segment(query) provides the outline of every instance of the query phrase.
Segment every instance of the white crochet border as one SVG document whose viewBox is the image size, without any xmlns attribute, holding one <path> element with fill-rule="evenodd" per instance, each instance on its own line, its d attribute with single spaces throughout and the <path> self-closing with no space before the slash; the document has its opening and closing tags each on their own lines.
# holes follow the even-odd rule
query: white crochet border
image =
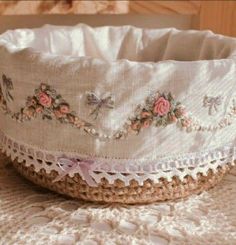
<svg viewBox="0 0 236 245">
<path fill-rule="evenodd" d="M 154 183 L 158 183 L 160 178 L 165 178 L 170 182 L 175 175 L 182 180 L 188 175 L 195 179 L 197 178 L 197 174 L 201 173 L 206 176 L 209 169 L 216 173 L 218 166 L 223 166 L 230 162 L 233 166 L 236 159 L 236 146 L 225 146 L 220 148 L 195 154 L 185 154 L 185 156 L 175 158 L 161 158 L 160 160 L 161 164 L 146 163 L 144 165 L 140 165 L 140 163 L 130 160 L 133 164 L 126 164 L 129 159 L 121 160 L 123 159 L 93 158 L 95 163 L 89 172 L 93 179 L 99 184 L 104 177 L 111 184 L 113 184 L 115 180 L 120 180 L 124 182 L 127 187 L 129 185 L 131 180 L 136 180 L 141 186 L 148 179 L 154 181 Z M 63 152 L 52 152 L 40 149 L 34 146 L 31 146 L 15 140 L 8 136 L 0 130 L 0 147 L 3 153 L 10 157 L 13 162 L 16 158 L 20 162 L 25 162 L 26 166 L 30 166 L 33 165 L 36 172 L 38 172 L 42 169 L 45 169 L 46 173 L 50 173 L 53 170 L 61 174 L 61 169 L 57 163 L 57 159 L 63 155 L 70 157 L 83 158 L 86 156 Z M 73 177 L 76 171 L 68 173 L 70 177 Z"/>
</svg>

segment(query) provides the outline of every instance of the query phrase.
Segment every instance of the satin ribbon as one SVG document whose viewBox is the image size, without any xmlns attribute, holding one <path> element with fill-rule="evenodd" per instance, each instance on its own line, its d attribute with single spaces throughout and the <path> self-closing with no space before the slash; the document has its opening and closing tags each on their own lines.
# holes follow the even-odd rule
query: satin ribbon
<svg viewBox="0 0 236 245">
<path fill-rule="evenodd" d="M 79 159 L 73 158 L 61 157 L 59 158 L 58 159 L 58 164 L 62 171 L 53 181 L 54 182 L 60 181 L 64 177 L 72 172 L 78 172 L 82 178 L 82 179 L 86 181 L 89 186 L 95 187 L 98 185 L 97 184 L 90 175 L 89 172 L 91 170 L 91 166 L 92 166 L 94 162 L 93 160 L 85 159 Z"/>
</svg>

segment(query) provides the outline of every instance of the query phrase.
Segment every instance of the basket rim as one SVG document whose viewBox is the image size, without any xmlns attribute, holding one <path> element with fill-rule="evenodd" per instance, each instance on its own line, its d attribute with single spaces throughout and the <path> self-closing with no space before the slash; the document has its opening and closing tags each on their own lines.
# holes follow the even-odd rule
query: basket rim
<svg viewBox="0 0 236 245">
<path fill-rule="evenodd" d="M 33 55 L 39 60 L 43 58 L 46 62 L 52 60 L 62 61 L 63 59 L 64 64 L 69 64 L 73 65 L 74 62 L 91 61 L 99 62 L 105 64 L 109 63 L 113 65 L 128 62 L 134 65 L 145 65 L 149 64 L 155 67 L 164 64 L 171 64 L 175 65 L 188 63 L 193 65 L 204 62 L 210 64 L 216 63 L 220 63 L 224 62 L 228 60 L 236 59 L 236 55 L 230 54 L 226 57 L 222 58 L 204 59 L 196 60 L 188 60 L 186 61 L 170 59 L 168 60 L 161 60 L 156 62 L 152 61 L 137 61 L 131 60 L 126 58 L 108 61 L 104 59 L 87 56 L 81 56 L 81 57 L 70 55 L 60 54 L 56 54 L 48 52 L 41 52 L 30 46 L 26 47 L 20 47 L 15 44 L 8 39 L 4 40 L 4 37 L 11 33 L 15 34 L 21 31 L 26 31 L 31 32 L 43 30 L 50 30 L 53 28 L 59 30 L 60 28 L 64 30 L 65 28 L 69 30 L 73 28 L 86 28 L 90 30 L 103 29 L 104 28 L 116 29 L 116 31 L 124 29 L 132 29 L 135 31 L 139 30 L 152 31 L 154 30 L 162 32 L 184 33 L 192 35 L 198 33 L 205 33 L 207 38 L 214 38 L 216 42 L 223 40 L 231 42 L 235 42 L 236 47 L 236 39 L 232 37 L 226 36 L 212 32 L 211 30 L 196 30 L 192 29 L 188 30 L 180 30 L 176 28 L 143 28 L 130 25 L 116 26 L 112 26 L 112 25 L 93 27 L 83 23 L 78 24 L 73 26 L 66 26 L 45 24 L 40 27 L 36 28 L 21 28 L 7 31 L 0 35 L 0 46 L 6 49 L 8 53 L 16 57 L 21 56 L 29 57 Z M 71 58 L 71 60 L 67 59 L 65 61 L 65 57 Z"/>
</svg>

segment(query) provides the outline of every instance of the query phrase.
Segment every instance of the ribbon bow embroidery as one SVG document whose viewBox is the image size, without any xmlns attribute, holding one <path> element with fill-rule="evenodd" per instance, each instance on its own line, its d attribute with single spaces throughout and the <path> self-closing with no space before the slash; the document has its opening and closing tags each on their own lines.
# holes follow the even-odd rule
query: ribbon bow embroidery
<svg viewBox="0 0 236 245">
<path fill-rule="evenodd" d="M 108 96 L 101 99 L 96 94 L 91 92 L 92 93 L 87 93 L 87 104 L 90 105 L 95 105 L 95 106 L 94 110 L 90 113 L 90 115 L 94 115 L 94 120 L 96 120 L 98 116 L 101 109 L 104 108 L 113 109 L 114 107 L 114 100 L 113 100 L 111 95 Z"/>
<path fill-rule="evenodd" d="M 203 106 L 205 107 L 209 107 L 208 114 L 211 115 L 212 115 L 218 111 L 217 105 L 218 106 L 222 104 L 222 98 L 221 96 L 213 97 L 205 96 L 203 100 Z"/>
<path fill-rule="evenodd" d="M 91 166 L 95 163 L 94 162 L 93 160 L 85 159 L 79 159 L 73 158 L 61 157 L 57 159 L 58 165 L 61 168 L 62 172 L 55 178 L 53 182 L 55 182 L 59 181 L 67 175 L 75 171 L 79 173 L 83 180 L 85 180 L 89 186 L 95 187 L 98 185 L 97 184 L 90 175 L 89 171 L 91 170 Z"/>
</svg>

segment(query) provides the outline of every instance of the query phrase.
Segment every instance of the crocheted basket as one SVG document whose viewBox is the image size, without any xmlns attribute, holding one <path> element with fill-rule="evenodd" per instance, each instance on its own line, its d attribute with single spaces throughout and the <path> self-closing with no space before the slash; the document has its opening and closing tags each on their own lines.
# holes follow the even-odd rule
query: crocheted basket
<svg viewBox="0 0 236 245">
<path fill-rule="evenodd" d="M 179 198 L 208 189 L 221 180 L 235 160 L 236 104 L 236 40 L 232 38 L 216 35 L 209 31 L 181 31 L 174 29 L 141 29 L 129 26 L 92 28 L 82 24 L 72 27 L 61 27 L 47 25 L 41 28 L 8 31 L 0 36 L 0 71 L 1 75 L 0 100 L 1 107 L 0 128 L 1 150 L 10 156 L 16 169 L 27 178 L 40 185 L 63 194 L 92 201 L 131 203 L 142 203 Z"/>
</svg>

